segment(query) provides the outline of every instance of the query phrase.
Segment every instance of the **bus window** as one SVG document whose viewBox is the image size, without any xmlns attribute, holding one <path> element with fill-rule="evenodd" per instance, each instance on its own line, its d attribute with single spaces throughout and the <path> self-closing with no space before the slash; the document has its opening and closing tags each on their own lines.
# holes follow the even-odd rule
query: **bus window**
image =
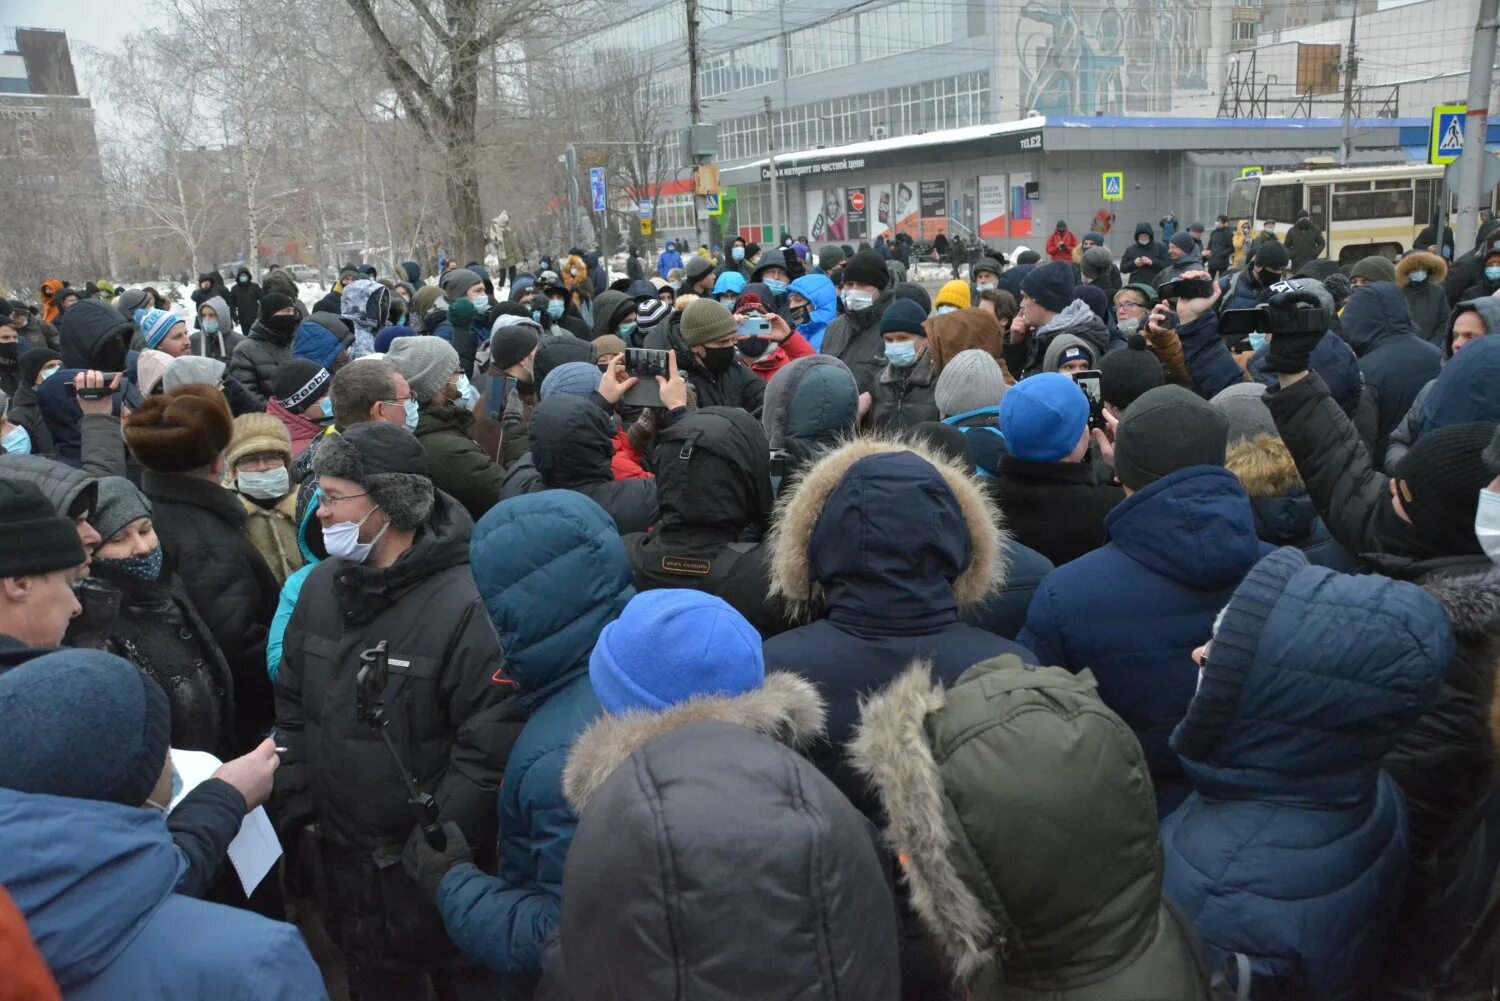
<svg viewBox="0 0 1500 1001">
<path fill-rule="evenodd" d="M 1232 180 L 1229 186 L 1226 214 L 1234 221 L 1255 218 L 1255 198 L 1260 185 L 1260 179 L 1254 176 Z"/>
<path fill-rule="evenodd" d="M 1419 178 L 1415 180 L 1412 221 L 1420 225 L 1426 225 L 1432 221 L 1433 205 L 1434 198 L 1433 193 L 1435 180 L 1426 178 Z"/>
<path fill-rule="evenodd" d="M 1262 187 L 1257 208 L 1257 217 L 1261 220 L 1274 220 L 1288 226 L 1295 220 L 1297 211 L 1300 207 L 1301 186 L 1297 184 L 1267 185 Z"/>
</svg>

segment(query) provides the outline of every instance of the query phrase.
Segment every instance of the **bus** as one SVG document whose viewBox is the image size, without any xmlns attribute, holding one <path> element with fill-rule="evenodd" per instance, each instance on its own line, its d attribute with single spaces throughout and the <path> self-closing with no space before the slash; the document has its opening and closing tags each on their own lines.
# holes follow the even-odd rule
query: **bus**
<svg viewBox="0 0 1500 1001">
<path fill-rule="evenodd" d="M 1226 211 L 1234 227 L 1242 220 L 1252 220 L 1252 233 L 1258 233 L 1266 220 L 1275 220 L 1281 239 L 1304 208 L 1328 240 L 1322 256 L 1343 265 L 1379 253 L 1394 260 L 1413 247 L 1417 234 L 1429 224 L 1441 198 L 1444 166 L 1417 164 L 1339 168 L 1310 163 L 1304 169 L 1243 177 L 1230 182 Z M 1496 191 L 1492 190 L 1480 206 L 1495 209 Z M 1450 217 L 1456 210 L 1456 198 L 1449 202 Z"/>
</svg>

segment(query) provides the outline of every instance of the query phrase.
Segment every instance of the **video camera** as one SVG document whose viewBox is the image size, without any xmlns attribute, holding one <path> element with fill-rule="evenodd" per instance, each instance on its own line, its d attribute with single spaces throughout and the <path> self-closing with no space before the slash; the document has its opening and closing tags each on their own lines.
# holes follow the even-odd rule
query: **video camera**
<svg viewBox="0 0 1500 1001">
<path fill-rule="evenodd" d="M 1321 298 L 1295 280 L 1276 282 L 1270 286 L 1268 300 L 1252 308 L 1226 310 L 1219 316 L 1219 334 L 1228 337 L 1243 337 L 1256 331 L 1274 335 L 1323 335 L 1328 327 L 1328 315 Z"/>
</svg>

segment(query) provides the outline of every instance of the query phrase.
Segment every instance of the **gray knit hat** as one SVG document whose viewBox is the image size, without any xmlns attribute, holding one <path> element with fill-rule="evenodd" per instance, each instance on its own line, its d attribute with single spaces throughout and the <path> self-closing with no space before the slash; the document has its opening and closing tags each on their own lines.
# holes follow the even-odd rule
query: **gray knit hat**
<svg viewBox="0 0 1500 1001">
<path fill-rule="evenodd" d="M 680 325 L 682 339 L 687 348 L 713 342 L 736 333 L 738 328 L 732 316 L 722 304 L 710 298 L 699 298 L 688 305 L 682 312 Z"/>
<path fill-rule="evenodd" d="M 465 297 L 469 289 L 476 284 L 482 284 L 482 279 L 477 273 L 466 268 L 458 268 L 445 273 L 439 280 L 438 284 L 442 291 L 444 297 L 452 304 Z"/>
<path fill-rule="evenodd" d="M 949 417 L 986 407 L 998 406 L 1007 387 L 1000 366 L 991 355 L 981 349 L 968 349 L 958 353 L 945 364 L 937 380 L 934 395 L 937 406 L 942 416 Z"/>
<path fill-rule="evenodd" d="M 453 377 L 460 364 L 458 353 L 447 341 L 435 336 L 397 338 L 391 345 L 386 358 L 406 380 L 410 388 L 412 398 L 424 405 L 436 398 Z"/>
<path fill-rule="evenodd" d="M 1377 254 L 1363 258 L 1355 263 L 1351 269 L 1350 274 L 1351 278 L 1361 278 L 1369 282 L 1388 282 L 1395 283 L 1397 279 L 1394 264 L 1384 255 Z"/>
<path fill-rule="evenodd" d="M 126 478 L 118 476 L 106 476 L 98 480 L 98 495 L 95 510 L 89 520 L 102 539 L 107 541 L 116 533 L 137 519 L 152 517 L 154 509 L 149 499 L 133 484 Z"/>
<path fill-rule="evenodd" d="M 1135 492 L 1176 471 L 1195 465 L 1224 465 L 1229 426 L 1224 415 L 1193 392 L 1177 385 L 1165 385 L 1145 393 L 1128 407 L 1119 426 L 1115 443 L 1116 475 L 1122 485 Z"/>
<path fill-rule="evenodd" d="M 217 388 L 226 371 L 226 363 L 217 359 L 201 356 L 188 355 L 174 358 L 169 364 L 162 382 L 165 392 L 171 393 L 182 386 L 195 384 Z"/>
<path fill-rule="evenodd" d="M 436 492 L 430 479 L 424 449 L 409 432 L 382 421 L 357 424 L 341 434 L 324 437 L 314 459 L 314 471 L 320 476 L 330 476 L 348 480 L 363 486 L 373 502 L 388 515 L 397 529 L 413 531 L 431 515 Z M 437 340 L 433 338 L 412 338 L 402 340 Z"/>
<path fill-rule="evenodd" d="M 1262 399 L 1267 387 L 1259 382 L 1247 381 L 1234 384 L 1221 391 L 1210 400 L 1210 404 L 1224 416 L 1228 423 L 1228 442 L 1230 443 L 1264 434 L 1279 437 L 1279 431 L 1269 410 Z"/>
<path fill-rule="evenodd" d="M 685 285 L 691 286 L 713 271 L 714 267 L 713 263 L 706 258 L 694 254 L 684 263 Z"/>
<path fill-rule="evenodd" d="M 1080 266 L 1083 276 L 1090 279 L 1094 279 L 1108 272 L 1113 263 L 1113 255 L 1106 247 L 1096 246 L 1085 250 L 1080 257 Z"/>
</svg>

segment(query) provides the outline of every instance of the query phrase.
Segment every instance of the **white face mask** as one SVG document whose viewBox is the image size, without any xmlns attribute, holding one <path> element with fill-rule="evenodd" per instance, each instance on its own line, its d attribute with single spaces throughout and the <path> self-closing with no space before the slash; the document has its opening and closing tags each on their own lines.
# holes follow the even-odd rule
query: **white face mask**
<svg viewBox="0 0 1500 1001">
<path fill-rule="evenodd" d="M 409 398 L 403 403 L 404 411 L 404 428 L 410 432 L 417 428 L 420 417 L 420 413 L 419 406 L 414 399 Z"/>
<path fill-rule="evenodd" d="M 998 288 L 996 282 L 986 281 L 976 283 L 975 287 L 977 291 L 981 293 L 989 291 L 994 291 Z"/>
<path fill-rule="evenodd" d="M 851 312 L 859 312 L 871 307 L 875 300 L 875 296 L 867 291 L 850 289 L 843 293 L 843 301 L 847 310 Z"/>
<path fill-rule="evenodd" d="M 360 564 L 365 562 L 374 546 L 391 526 L 389 521 L 369 543 L 359 542 L 359 533 L 364 523 L 377 508 L 373 509 L 357 522 L 342 522 L 322 527 L 325 548 L 331 558 L 337 558 Z"/>
<path fill-rule="evenodd" d="M 1121 334 L 1128 336 L 1137 332 L 1141 324 L 1141 320 L 1138 316 L 1118 321 L 1117 326 Z"/>
<path fill-rule="evenodd" d="M 1476 537 L 1485 553 L 1493 563 L 1500 565 L 1500 494 L 1483 488 L 1479 494 L 1479 500 L 1474 527 Z"/>
<path fill-rule="evenodd" d="M 236 481 L 239 492 L 254 499 L 273 500 L 286 496 L 290 489 L 289 473 L 285 465 L 268 471 L 256 472 L 247 471 L 237 474 Z"/>
<path fill-rule="evenodd" d="M 455 384 L 455 388 L 459 395 L 455 401 L 455 406 L 463 410 L 472 411 L 478 402 L 480 394 L 467 377 L 460 374 Z"/>
</svg>

